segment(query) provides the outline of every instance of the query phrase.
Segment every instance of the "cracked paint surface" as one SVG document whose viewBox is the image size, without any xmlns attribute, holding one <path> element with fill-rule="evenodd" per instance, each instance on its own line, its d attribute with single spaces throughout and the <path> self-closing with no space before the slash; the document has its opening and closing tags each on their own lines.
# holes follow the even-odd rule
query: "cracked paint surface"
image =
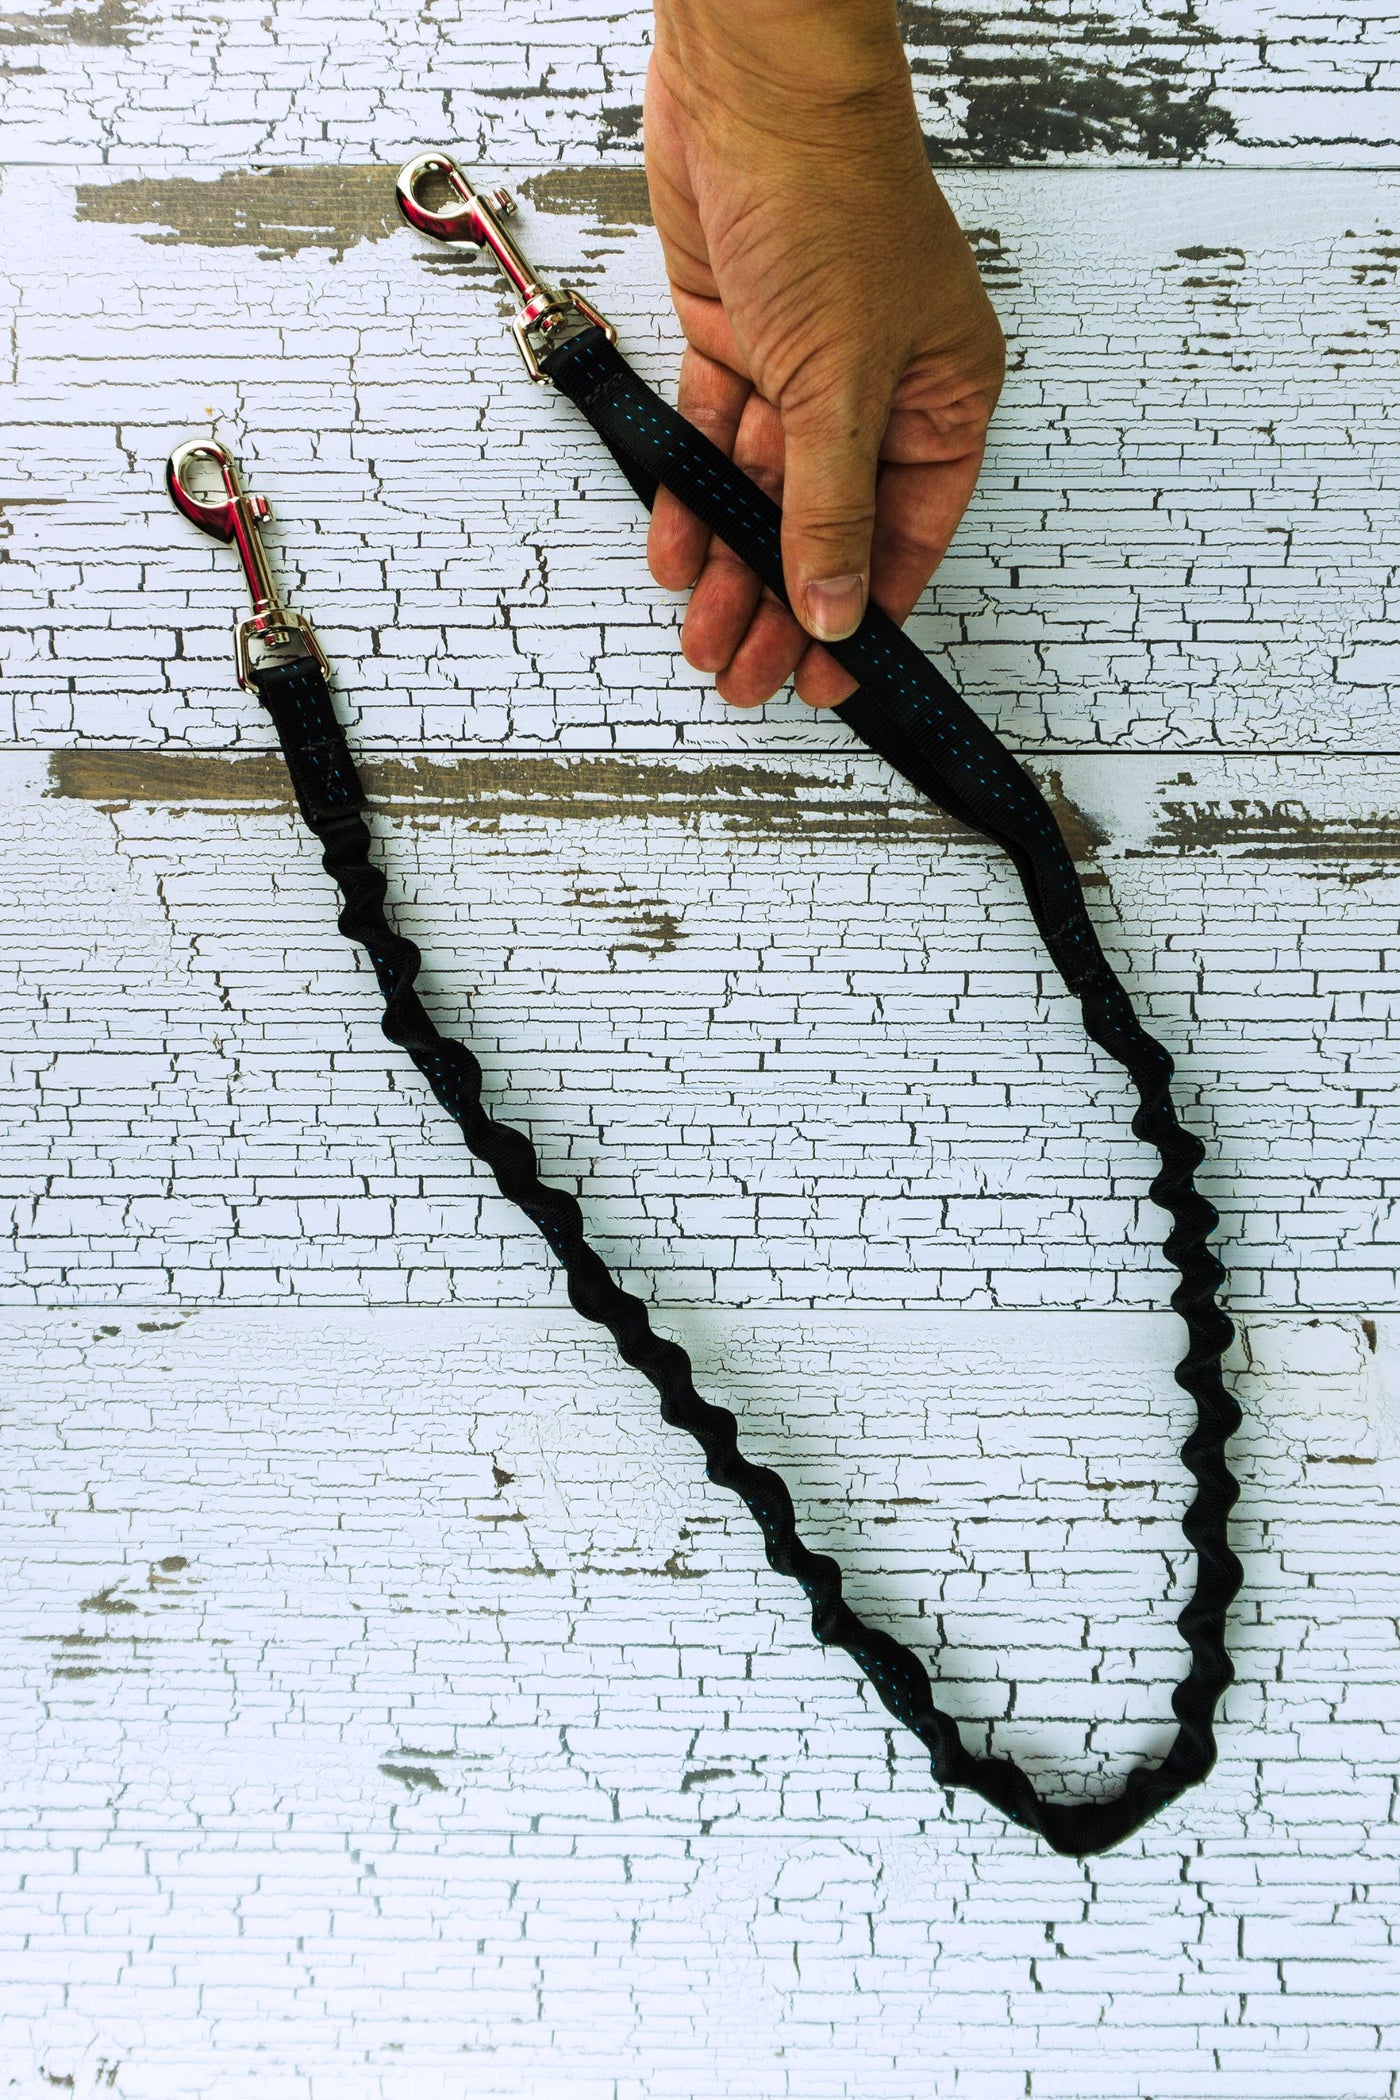
<svg viewBox="0 0 1400 2100">
<path fill-rule="evenodd" d="M 925 1760 L 865 1695 L 847 1660 L 816 1655 L 799 1601 L 767 1572 L 753 1528 L 656 1421 L 652 1395 L 569 1317 L 360 1312 L 243 1315 L 209 1307 L 161 1336 L 126 1315 L 28 1314 L 8 1331 L 28 1403 L 9 1440 L 7 1538 L 36 1578 L 6 1609 L 28 1637 L 5 1651 L 7 1703 L 27 1729 L 3 1782 L 22 1813 L 25 1923 L 43 1945 L 50 1918 L 88 1921 L 81 1944 L 130 1944 L 117 1997 L 80 1982 L 64 2019 L 27 1993 L 10 2018 L 13 2045 L 81 2091 L 199 2090 L 208 2065 L 237 2094 L 289 2073 L 313 2093 L 442 2091 L 640 2093 L 661 2076 L 709 2100 L 786 2100 L 793 2092 L 1012 2092 L 1028 2061 L 1041 2091 L 1101 2096 L 1147 2085 L 1169 2047 L 1179 2085 L 1221 2100 L 1249 2083 L 1303 2096 L 1341 2062 L 1350 2092 L 1381 2094 L 1390 2071 L 1375 2025 L 1392 1986 L 1396 1441 L 1367 1379 L 1377 1353 L 1355 1319 L 1248 1321 L 1240 1344 L 1243 1602 L 1229 1725 L 1213 1779 L 1128 1850 L 1077 1865 L 930 1788 Z M 1168 1319 L 1038 1313 L 1018 1323 L 942 1311 L 919 1325 L 871 1314 L 680 1322 L 706 1387 L 738 1411 L 755 1454 L 782 1459 L 812 1538 L 845 1558 L 863 1603 L 928 1652 L 969 1735 L 1029 1754 L 1055 1790 L 1097 1785 L 1158 1743 L 1178 1657 L 1180 1426 Z M 85 1583 L 139 1604 L 144 1664 L 96 1681 L 52 1675 Z M 649 2022 L 684 2006 L 663 2047 Z M 1338 1570 L 1343 1536 L 1365 1549 Z"/>
<path fill-rule="evenodd" d="M 5 92 L 7 127 L 16 159 L 134 161 L 152 148 L 211 166 L 257 161 L 400 160 L 427 142 L 451 142 L 475 158 L 637 164 L 651 15 L 637 0 L 605 12 L 573 0 L 511 0 L 488 11 L 467 0 L 367 0 L 350 37 L 339 18 L 306 0 L 205 9 L 105 0 L 9 16 L 14 57 Z M 1203 0 L 1175 10 L 1160 0 L 1101 0 L 1093 7 L 1032 0 L 934 7 L 931 0 L 906 0 L 901 11 L 925 133 L 936 161 L 998 165 L 1077 162 L 1372 164 L 1391 164 L 1400 127 L 1394 16 L 1386 10 L 1293 12 L 1271 0 Z"/>
<path fill-rule="evenodd" d="M 972 1741 L 1011 1748 L 1059 1791 L 1098 1790 L 1166 1741 L 1185 1578 L 1178 1339 L 1121 1076 L 1090 1056 L 1002 863 L 791 700 L 736 717 L 677 662 L 678 605 L 645 581 L 637 507 L 564 407 L 524 387 L 486 266 L 419 245 L 394 222 L 392 171 L 412 150 L 448 141 L 519 190 L 531 257 L 598 300 L 650 377 L 669 387 L 677 354 L 639 160 L 646 8 L 368 0 L 352 21 L 308 0 L 32 0 L 0 17 L 5 209 L 0 780 L 5 1226 L 0 1255 L 0 1712 L 0 2061 L 15 2093 L 173 2100 L 906 2100 L 1394 2100 L 1399 1352 L 1393 354 L 1400 229 L 1394 20 L 1226 3 L 905 7 L 923 128 L 1013 341 L 984 487 L 914 629 L 1052 793 L 1106 940 L 1177 1059 L 1184 1111 L 1207 1140 L 1239 1335 L 1242 1597 L 1217 1772 L 1128 1848 L 1079 1867 L 929 1783 L 927 1769 L 766 1568 L 755 1532 L 557 1292 L 557 1277 L 386 1044 L 256 709 L 231 681 L 237 569 L 169 510 L 160 471 L 174 441 L 215 424 L 275 504 L 274 559 L 331 650 L 397 912 L 428 954 L 424 996 L 483 1055 L 488 1097 L 522 1125 L 758 1455 L 784 1470 L 812 1540 L 841 1556 L 862 1609 L 921 1650 Z"/>
<path fill-rule="evenodd" d="M 523 384 L 488 267 L 382 230 L 392 207 L 390 173 L 350 169 L 325 191 L 272 176 L 215 182 L 117 181 L 74 186 L 33 170 L 12 177 L 11 419 L 26 433 L 4 483 L 7 602 L 17 622 L 0 707 L 7 734 L 25 743 L 209 748 L 266 744 L 264 727 L 225 674 L 242 584 L 227 554 L 172 517 L 160 480 L 171 443 L 213 422 L 275 507 L 271 545 L 290 598 L 317 618 L 365 749 L 820 750 L 842 733 L 786 698 L 751 717 L 724 710 L 677 654 L 680 602 L 646 577 L 641 509 L 568 404 Z M 912 628 L 977 707 L 1022 749 L 1388 749 L 1400 666 L 1391 634 L 1395 291 L 1400 195 L 1396 177 L 1062 172 L 949 178 L 1012 338 L 1012 367 L 979 494 Z M 525 211 L 532 255 L 600 301 L 645 371 L 671 386 L 677 354 L 653 232 L 565 207 Z M 74 389 L 59 437 L 53 402 Z M 210 216 L 179 219 L 196 192 Z"/>
<path fill-rule="evenodd" d="M 1003 857 L 889 790 L 877 759 L 635 760 L 621 796 L 617 762 L 529 758 L 441 771 L 481 807 L 463 817 L 446 797 L 400 815 L 430 759 L 381 804 L 382 852 L 403 926 L 424 950 L 434 1017 L 483 1057 L 491 1102 L 530 1130 L 551 1175 L 577 1191 L 609 1257 L 666 1303 L 1150 1307 L 1170 1286 L 1122 1078 L 1087 1051 L 1073 1002 L 1047 974 L 1016 880 Z M 318 856 L 275 802 L 185 799 L 202 762 L 177 759 L 175 795 L 151 800 L 107 755 L 65 753 L 8 767 L 3 848 L 17 898 L 37 884 L 55 917 L 51 937 L 15 926 L 15 1070 L 6 1292 L 12 1302 L 490 1303 L 508 1272 L 536 1303 L 560 1289 L 542 1245 L 481 1176 L 406 1065 L 382 1048 L 373 986 L 338 937 Z M 1182 1110 L 1208 1143 L 1203 1187 L 1220 1209 L 1233 1306 L 1385 1310 L 1400 1303 L 1395 1002 L 1396 822 L 1368 769 L 1339 760 L 1169 761 L 1104 754 L 1057 767 L 1061 807 L 1075 815 L 1100 933 L 1180 1065 Z M 80 872 L 97 857 L 108 873 L 101 898 Z"/>
</svg>

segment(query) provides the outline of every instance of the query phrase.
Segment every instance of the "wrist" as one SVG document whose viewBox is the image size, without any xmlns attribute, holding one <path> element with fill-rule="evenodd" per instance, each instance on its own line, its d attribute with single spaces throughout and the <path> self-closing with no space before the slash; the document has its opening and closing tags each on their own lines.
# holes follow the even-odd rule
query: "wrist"
<svg viewBox="0 0 1400 2100">
<path fill-rule="evenodd" d="M 656 57 L 676 89 L 740 116 L 749 111 L 764 129 L 785 129 L 784 117 L 808 118 L 894 96 L 912 102 L 907 65 L 892 0 L 655 0 Z"/>
</svg>

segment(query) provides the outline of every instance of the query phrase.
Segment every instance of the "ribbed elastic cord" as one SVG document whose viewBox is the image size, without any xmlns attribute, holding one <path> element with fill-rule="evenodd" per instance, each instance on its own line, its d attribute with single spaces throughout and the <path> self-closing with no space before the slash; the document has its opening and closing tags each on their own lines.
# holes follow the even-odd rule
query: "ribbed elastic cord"
<svg viewBox="0 0 1400 2100">
<path fill-rule="evenodd" d="M 1197 1423 L 1182 1453 L 1198 1489 L 1182 1523 L 1196 1556 L 1196 1588 L 1177 1622 L 1191 1654 L 1190 1670 L 1172 1695 L 1179 1731 L 1162 1762 L 1136 1769 L 1113 1799 L 1047 1802 L 1014 1761 L 970 1754 L 953 1719 L 936 1706 L 928 1673 L 914 1651 L 861 1619 L 844 1599 L 840 1566 L 800 1540 L 791 1495 L 779 1474 L 741 1455 L 734 1415 L 699 1396 L 685 1350 L 653 1332 L 644 1303 L 620 1287 L 586 1239 L 577 1199 L 542 1182 L 531 1141 L 481 1107 L 481 1068 L 468 1048 L 439 1034 L 415 991 L 420 953 L 385 917 L 385 877 L 372 860 L 359 781 L 323 677 L 308 659 L 260 673 L 256 686 L 277 727 L 302 812 L 345 899 L 339 929 L 368 952 L 385 999 L 384 1034 L 407 1053 L 503 1192 L 538 1228 L 564 1269 L 572 1306 L 610 1332 L 621 1356 L 657 1388 L 663 1419 L 691 1435 L 704 1451 L 709 1479 L 740 1496 L 759 1525 L 770 1567 L 799 1583 L 809 1599 L 816 1639 L 849 1652 L 888 1709 L 926 1746 L 939 1784 L 968 1787 L 1065 1854 L 1087 1856 L 1117 1844 L 1212 1768 L 1214 1711 L 1233 1674 L 1224 1643 L 1225 1619 L 1242 1574 L 1228 1543 L 1228 1515 L 1238 1493 L 1224 1450 L 1241 1417 L 1220 1373 L 1233 1330 L 1215 1302 L 1223 1271 L 1207 1245 L 1217 1214 L 1193 1186 L 1203 1147 L 1176 1119 L 1168 1053 L 1142 1029 L 1089 923 L 1077 874 L 1047 803 L 1017 761 L 894 624 L 873 607 L 854 638 L 831 649 L 862 686 L 838 711 L 849 727 L 942 808 L 1004 847 L 1018 870 L 1037 926 L 1064 981 L 1079 999 L 1087 1033 L 1129 1072 L 1140 1098 L 1132 1129 L 1158 1151 L 1162 1164 L 1150 1193 L 1173 1221 L 1163 1249 L 1182 1276 L 1171 1300 L 1187 1328 L 1188 1348 L 1175 1376 L 1196 1403 Z M 599 331 L 590 330 L 553 355 L 548 372 L 598 430 L 643 501 L 664 484 L 782 595 L 780 512 L 756 486 L 646 387 Z"/>
</svg>

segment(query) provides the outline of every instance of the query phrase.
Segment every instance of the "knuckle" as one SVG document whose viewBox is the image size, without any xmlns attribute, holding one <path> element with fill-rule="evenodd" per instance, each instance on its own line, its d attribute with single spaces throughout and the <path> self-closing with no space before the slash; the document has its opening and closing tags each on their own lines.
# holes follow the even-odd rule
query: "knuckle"
<svg viewBox="0 0 1400 2100">
<path fill-rule="evenodd" d="M 733 416 L 710 404 L 702 402 L 693 402 L 682 405 L 682 412 L 691 423 L 714 442 L 727 449 L 733 438 L 735 420 Z"/>
<path fill-rule="evenodd" d="M 805 503 L 794 511 L 790 509 L 791 522 L 809 547 L 849 547 L 854 540 L 870 538 L 875 524 L 874 504 L 862 504 L 854 501 L 847 504 Z"/>
<path fill-rule="evenodd" d="M 736 451 L 735 461 L 763 492 L 776 500 L 781 496 L 785 478 L 781 469 L 769 456 Z"/>
</svg>

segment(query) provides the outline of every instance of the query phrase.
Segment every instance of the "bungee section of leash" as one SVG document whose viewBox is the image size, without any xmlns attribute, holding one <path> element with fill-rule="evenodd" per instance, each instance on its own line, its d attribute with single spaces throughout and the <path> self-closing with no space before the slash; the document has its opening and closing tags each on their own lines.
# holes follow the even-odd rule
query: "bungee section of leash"
<svg viewBox="0 0 1400 2100">
<path fill-rule="evenodd" d="M 696 1439 L 712 1481 L 741 1497 L 760 1528 L 769 1565 L 803 1587 L 817 1640 L 850 1653 L 884 1705 L 926 1748 L 938 1783 L 970 1789 L 1063 1854 L 1087 1857 L 1119 1843 L 1212 1769 L 1215 1708 L 1233 1676 L 1225 1644 L 1225 1620 L 1242 1575 L 1228 1542 L 1228 1517 L 1238 1492 L 1224 1453 L 1241 1416 L 1220 1371 L 1233 1330 L 1215 1300 L 1224 1272 L 1207 1244 L 1217 1215 L 1193 1183 L 1204 1149 L 1175 1116 L 1169 1054 L 1143 1029 L 1096 939 L 1075 869 L 1047 803 L 1017 761 L 896 626 L 872 607 L 855 636 L 831 649 L 862 685 L 837 712 L 857 735 L 938 804 L 1009 853 L 1054 964 L 1079 1002 L 1088 1036 L 1129 1073 L 1139 1098 L 1132 1126 L 1163 1162 L 1149 1193 L 1173 1220 L 1163 1249 L 1182 1277 L 1171 1298 L 1187 1329 L 1188 1350 L 1174 1375 L 1196 1404 L 1196 1424 L 1181 1453 L 1197 1489 L 1182 1526 L 1197 1559 L 1194 1593 L 1176 1621 L 1192 1658 L 1171 1699 L 1179 1727 L 1164 1759 L 1135 1769 L 1110 1799 L 1046 1800 L 1013 1760 L 970 1753 L 914 1651 L 859 1617 L 843 1597 L 840 1566 L 801 1541 L 791 1496 L 780 1475 L 743 1457 L 733 1414 L 698 1394 L 687 1352 L 652 1329 L 645 1304 L 618 1284 L 586 1238 L 578 1200 L 541 1180 L 531 1140 L 484 1110 L 481 1067 L 467 1047 L 438 1033 L 415 988 L 421 955 L 385 915 L 386 879 L 373 859 L 362 790 L 309 623 L 278 604 L 256 538 L 267 507 L 245 493 L 223 448 L 203 440 L 172 455 L 169 479 L 173 499 L 203 530 L 236 543 L 254 594 L 254 617 L 239 630 L 239 675 L 270 711 L 302 811 L 344 900 L 339 930 L 368 953 L 384 999 L 383 1033 L 408 1055 L 502 1191 L 535 1225 L 564 1269 L 571 1305 L 610 1333 L 621 1356 L 656 1387 L 663 1419 Z M 665 484 L 781 595 L 780 511 L 730 461 L 646 387 L 617 351 L 606 323 L 587 304 L 536 279 L 498 223 L 508 199 L 480 197 L 446 155 L 414 161 L 399 179 L 400 204 L 422 231 L 490 246 L 525 302 L 514 332 L 532 378 L 553 382 L 589 419 L 643 503 Z M 459 205 L 437 216 L 416 205 L 416 185 L 424 170 L 447 171 Z M 199 454 L 221 465 L 225 496 L 211 505 L 189 492 L 185 470 Z"/>
<path fill-rule="evenodd" d="M 1133 1771 L 1120 1795 L 1104 1801 L 1048 1802 L 1013 1761 L 970 1754 L 952 1717 L 937 1708 L 928 1672 L 916 1654 L 882 1629 L 867 1625 L 845 1601 L 839 1564 L 804 1545 L 790 1494 L 780 1474 L 743 1457 L 734 1414 L 699 1394 L 686 1350 L 653 1330 L 645 1303 L 619 1285 L 585 1236 L 582 1211 L 574 1195 L 543 1182 L 529 1137 L 490 1116 L 482 1105 L 482 1072 L 470 1049 L 438 1032 L 415 989 L 420 950 L 392 927 L 385 910 L 387 879 L 373 859 L 360 782 L 325 679 L 318 666 L 306 657 L 253 673 L 253 686 L 271 716 L 286 758 L 302 816 L 321 844 L 323 865 L 345 897 L 338 928 L 369 955 L 385 1004 L 382 1032 L 408 1055 L 501 1191 L 536 1227 L 565 1271 L 570 1303 L 583 1317 L 606 1328 L 623 1359 L 655 1387 L 666 1424 L 687 1432 L 703 1450 L 708 1479 L 740 1497 L 760 1528 L 769 1566 L 800 1584 L 809 1601 L 816 1640 L 845 1650 L 867 1676 L 883 1705 L 926 1747 L 937 1782 L 971 1789 L 1063 1854 L 1086 1857 L 1119 1843 L 1188 1786 L 1205 1777 L 1215 1756 L 1210 1714 L 1229 1670 L 1202 1584 L 1180 1623 L 1193 1653 L 1193 1669 L 1173 1698 L 1181 1725 L 1174 1746 L 1160 1766 Z M 1199 1554 L 1211 1551 L 1215 1526 L 1206 1502 L 1215 1434 L 1205 1428 L 1187 1444 L 1185 1456 L 1201 1488 L 1185 1527 Z M 1227 1472 L 1220 1492 L 1227 1511 L 1234 1489 Z M 1232 1557 L 1213 1579 L 1236 1581 Z M 1227 1396 L 1225 1435 L 1237 1420 Z M 1171 1120 L 1194 1157 L 1200 1148 Z"/>
<path fill-rule="evenodd" d="M 1114 1801 L 1068 1805 L 1044 1802 L 1024 1773 L 1007 1760 L 967 1759 L 958 1780 L 1071 1852 L 1102 1849 L 1208 1773 L 1215 1760 L 1213 1713 L 1234 1675 L 1225 1643 L 1226 1618 L 1243 1576 L 1228 1540 L 1228 1517 L 1239 1493 L 1225 1454 L 1241 1415 L 1221 1372 L 1234 1330 L 1216 1302 L 1225 1271 L 1208 1244 L 1219 1217 L 1193 1181 L 1205 1148 L 1178 1120 L 1171 1092 L 1172 1058 L 1143 1027 L 1105 955 L 1089 918 L 1079 877 L 1048 803 L 1020 764 L 901 629 L 873 605 L 852 638 L 826 646 L 861 685 L 834 713 L 931 800 L 1005 850 L 1018 872 L 1035 924 L 1095 1043 L 1127 1071 L 1138 1094 L 1133 1133 L 1155 1148 L 1163 1164 L 1148 1193 L 1173 1221 L 1163 1252 L 1182 1277 L 1170 1300 L 1187 1330 L 1187 1350 L 1174 1375 L 1195 1402 L 1197 1421 L 1181 1452 L 1197 1488 L 1182 1525 L 1196 1556 L 1196 1586 L 1177 1623 L 1191 1653 L 1190 1670 L 1172 1695 L 1179 1733 L 1160 1766 L 1136 1769 Z M 575 331 L 540 357 L 542 371 L 586 416 L 643 500 L 659 483 L 679 498 L 785 601 L 779 508 L 714 445 L 648 389 L 604 333 L 594 327 Z"/>
</svg>

